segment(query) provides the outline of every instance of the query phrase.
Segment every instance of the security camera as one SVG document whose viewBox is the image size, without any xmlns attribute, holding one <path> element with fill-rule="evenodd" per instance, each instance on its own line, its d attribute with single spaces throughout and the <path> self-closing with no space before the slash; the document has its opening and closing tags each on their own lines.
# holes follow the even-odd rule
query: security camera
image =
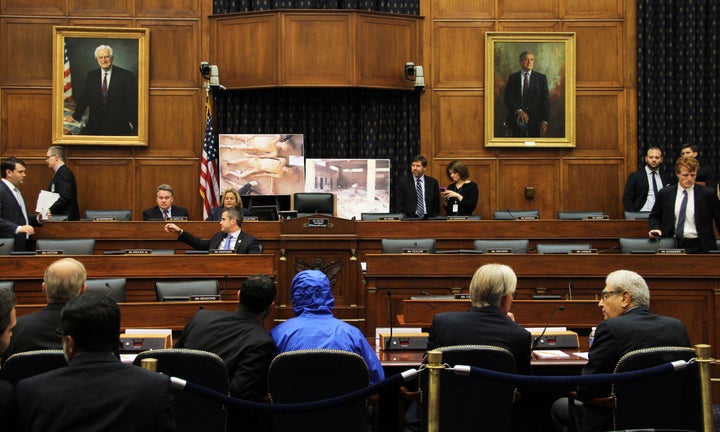
<svg viewBox="0 0 720 432">
<path fill-rule="evenodd" d="M 405 66 L 404 74 L 406 79 L 411 81 L 415 79 L 416 72 L 416 68 L 413 62 L 407 62 Z"/>
<path fill-rule="evenodd" d="M 220 86 L 218 67 L 215 65 L 210 65 L 210 86 Z"/>
<path fill-rule="evenodd" d="M 200 64 L 200 72 L 204 79 L 206 80 L 210 80 L 211 74 L 211 68 L 208 62 L 202 61 Z"/>
</svg>

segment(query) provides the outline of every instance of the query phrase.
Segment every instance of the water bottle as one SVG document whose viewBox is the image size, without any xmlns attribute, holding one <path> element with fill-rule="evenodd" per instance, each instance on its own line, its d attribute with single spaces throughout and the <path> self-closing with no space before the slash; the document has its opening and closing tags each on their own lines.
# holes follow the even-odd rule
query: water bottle
<svg viewBox="0 0 720 432">
<path fill-rule="evenodd" d="M 597 327 L 592 327 L 591 331 L 588 338 L 590 348 L 592 346 L 594 339 L 596 328 Z"/>
</svg>

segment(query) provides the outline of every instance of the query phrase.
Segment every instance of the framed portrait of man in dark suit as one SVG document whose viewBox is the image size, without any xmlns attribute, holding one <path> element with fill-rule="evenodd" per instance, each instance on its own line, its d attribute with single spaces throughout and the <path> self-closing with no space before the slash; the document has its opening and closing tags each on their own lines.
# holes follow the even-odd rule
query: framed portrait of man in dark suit
<svg viewBox="0 0 720 432">
<path fill-rule="evenodd" d="M 526 33 L 490 32 L 486 34 L 485 109 L 485 145 L 489 147 L 575 147 L 575 33 Z"/>
<path fill-rule="evenodd" d="M 54 144 L 129 145 L 146 146 L 148 141 L 148 123 L 149 51 L 149 29 L 131 28 L 54 27 L 53 70 L 53 116 L 52 135 Z"/>
</svg>

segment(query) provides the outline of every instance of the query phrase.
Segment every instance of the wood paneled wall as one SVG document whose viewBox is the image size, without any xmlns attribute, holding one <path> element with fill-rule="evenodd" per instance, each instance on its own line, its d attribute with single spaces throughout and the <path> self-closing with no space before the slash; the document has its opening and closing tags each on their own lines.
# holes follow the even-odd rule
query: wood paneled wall
<svg viewBox="0 0 720 432">
<path fill-rule="evenodd" d="M 34 208 L 38 191 L 48 186 L 53 172 L 44 164 L 44 155 L 51 141 L 52 103 L 52 26 L 133 27 L 150 29 L 150 58 L 149 145 L 145 147 L 67 146 L 69 158 L 68 165 L 77 175 L 80 210 L 101 208 L 132 208 L 134 219 L 140 219 L 142 210 L 155 205 L 155 187 L 161 183 L 170 183 L 175 189 L 175 204 L 190 208 L 190 219 L 198 220 L 202 217 L 198 183 L 204 126 L 204 92 L 198 67 L 201 60 L 213 61 L 208 56 L 209 35 L 207 18 L 212 12 L 212 2 L 205 0 L 131 0 L 111 1 L 89 0 L 0 0 L 0 126 L 0 157 L 16 156 L 25 159 L 29 172 L 22 190 L 28 206 Z"/>
<path fill-rule="evenodd" d="M 636 167 L 635 1 L 611 0 L 582 1 L 560 0 L 421 0 L 423 51 L 418 59 L 408 59 L 424 67 L 426 88 L 421 99 L 422 152 L 431 160 L 430 170 L 443 184 L 448 183 L 444 167 L 456 157 L 467 163 L 482 192 L 476 213 L 490 219 L 493 209 L 518 208 L 539 208 L 543 218 L 553 218 L 558 210 L 604 210 L 613 217 L 622 217 L 621 195 L 627 173 Z M 37 191 L 48 186 L 52 173 L 44 164 L 44 155 L 51 138 L 52 25 L 131 27 L 150 28 L 150 79 L 149 146 L 144 148 L 89 146 L 69 147 L 69 165 L 78 176 L 80 208 L 131 208 L 137 220 L 144 209 L 154 205 L 154 189 L 159 183 L 168 182 L 176 189 L 176 204 L 190 208 L 191 219 L 201 219 L 201 201 L 197 189 L 203 130 L 203 89 L 198 67 L 201 60 L 221 65 L 232 53 L 232 40 L 220 45 L 231 51 L 217 53 L 218 58 L 210 58 L 213 38 L 207 18 L 212 12 L 212 0 L 127 0 L 117 1 L 81 0 L 0 0 L 0 157 L 19 156 L 27 161 L 29 174 L 23 189 L 29 206 L 34 206 Z M 575 32 L 577 52 L 576 103 L 577 144 L 574 149 L 505 149 L 484 147 L 484 83 L 485 33 L 489 31 L 550 31 Z M 525 186 L 535 187 L 535 199 L 524 198 Z M 354 73 L 365 77 L 368 72 L 359 64 Z M 220 69 L 222 77 L 244 72 Z M 379 42 L 366 36 L 368 44 Z M 250 69 L 254 63 L 241 60 Z"/>
<path fill-rule="evenodd" d="M 480 199 L 475 213 L 490 219 L 495 209 L 539 209 L 542 218 L 555 218 L 558 211 L 603 210 L 612 217 L 622 217 L 622 192 L 627 174 L 637 168 L 635 52 L 636 48 L 635 1 L 610 0 L 586 1 L 554 0 L 422 0 L 420 13 L 425 17 L 423 54 L 426 88 L 421 100 L 421 152 L 432 161 L 430 171 L 443 184 L 449 183 L 445 169 L 450 160 L 460 159 L 468 165 L 472 179 L 480 185 Z M 484 107 L 485 33 L 491 31 L 530 32 L 576 32 L 576 119 L 577 141 L 574 149 L 484 148 Z M 525 186 L 535 187 L 535 198 L 525 198 Z"/>
</svg>

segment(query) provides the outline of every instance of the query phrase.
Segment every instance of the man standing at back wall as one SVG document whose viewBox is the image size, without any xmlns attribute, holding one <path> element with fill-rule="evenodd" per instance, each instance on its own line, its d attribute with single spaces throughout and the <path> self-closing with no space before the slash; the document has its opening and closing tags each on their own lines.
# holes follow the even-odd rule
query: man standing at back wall
<svg viewBox="0 0 720 432">
<path fill-rule="evenodd" d="M 35 234 L 34 227 L 41 225 L 37 217 L 28 213 L 24 199 L 19 189 L 27 175 L 24 161 L 13 156 L 2 160 L 0 167 L 2 174 L 2 179 L 0 183 L 0 237 L 14 237 L 14 251 L 31 251 L 35 249 L 34 242 L 30 237 Z"/>
<path fill-rule="evenodd" d="M 624 189 L 623 200 L 624 210 L 630 212 L 637 212 L 642 211 L 647 212 L 651 211 L 658 191 L 668 184 L 670 180 L 668 175 L 660 170 L 663 160 L 662 151 L 656 147 L 651 147 L 646 151 L 645 162 L 646 164 L 644 168 L 634 172 L 629 175 Z"/>
<path fill-rule="evenodd" d="M 75 177 L 73 173 L 65 164 L 65 151 L 63 147 L 59 146 L 50 146 L 47 151 L 45 160 L 49 168 L 54 171 L 54 175 L 49 186 L 48 190 L 59 194 L 59 198 L 49 209 L 51 216 L 67 215 L 68 220 L 74 221 L 79 220 L 80 216 L 77 199 L 77 189 Z"/>
<path fill-rule="evenodd" d="M 438 182 L 435 178 L 425 175 L 427 168 L 427 159 L 421 155 L 417 155 L 413 160 L 411 164 L 412 176 L 405 176 L 398 179 L 395 190 L 395 202 L 394 211 L 403 213 L 405 217 L 423 219 L 435 217 L 439 214 L 439 189 Z"/>
</svg>

